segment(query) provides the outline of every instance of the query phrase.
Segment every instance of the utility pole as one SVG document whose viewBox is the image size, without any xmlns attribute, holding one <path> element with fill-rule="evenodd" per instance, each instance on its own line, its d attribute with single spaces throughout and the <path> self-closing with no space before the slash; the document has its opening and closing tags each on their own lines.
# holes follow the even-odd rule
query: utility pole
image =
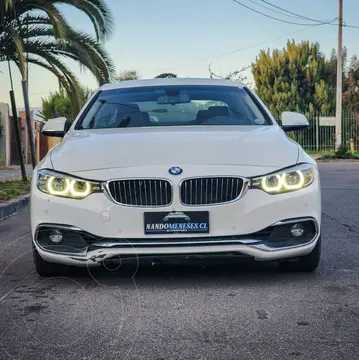
<svg viewBox="0 0 359 360">
<path fill-rule="evenodd" d="M 338 20 L 339 24 L 338 33 L 338 43 L 337 66 L 337 86 L 336 109 L 336 147 L 339 147 L 342 143 L 342 99 L 343 79 L 343 75 L 342 71 L 343 67 L 343 48 L 342 44 L 343 22 L 343 0 L 338 0 L 339 6 L 339 13 Z"/>
</svg>

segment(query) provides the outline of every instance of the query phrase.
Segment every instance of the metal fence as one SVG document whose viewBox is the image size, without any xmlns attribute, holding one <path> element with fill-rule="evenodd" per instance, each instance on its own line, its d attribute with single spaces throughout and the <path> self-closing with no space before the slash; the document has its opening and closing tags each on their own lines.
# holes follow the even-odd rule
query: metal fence
<svg viewBox="0 0 359 360">
<path fill-rule="evenodd" d="M 317 115 L 311 115 L 307 116 L 310 126 L 308 129 L 298 132 L 289 132 L 288 136 L 296 141 L 306 150 L 313 151 L 334 151 L 335 147 L 335 114 L 321 114 Z M 342 118 L 342 144 L 347 144 L 349 149 L 349 143 L 350 139 L 354 139 L 354 145 L 355 151 L 359 151 L 359 113 L 355 113 L 348 111 L 344 111 Z"/>
</svg>

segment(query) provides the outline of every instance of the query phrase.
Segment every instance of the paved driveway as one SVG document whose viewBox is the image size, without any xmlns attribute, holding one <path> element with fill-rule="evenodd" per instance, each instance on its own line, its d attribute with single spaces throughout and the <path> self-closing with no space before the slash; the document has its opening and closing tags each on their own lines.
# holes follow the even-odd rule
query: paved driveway
<svg viewBox="0 0 359 360">
<path fill-rule="evenodd" d="M 288 274 L 278 272 L 275 266 L 266 264 L 240 263 L 189 264 L 150 266 L 141 266 L 135 277 L 135 266 L 128 266 L 114 272 L 94 271 L 77 273 L 71 278 L 40 279 L 35 273 L 31 262 L 28 213 L 0 222 L 0 359 L 144 359 L 148 360 L 175 359 L 299 359 L 307 360 L 359 359 L 359 165 L 351 163 L 320 165 L 323 190 L 323 261 L 315 274 Z"/>
</svg>

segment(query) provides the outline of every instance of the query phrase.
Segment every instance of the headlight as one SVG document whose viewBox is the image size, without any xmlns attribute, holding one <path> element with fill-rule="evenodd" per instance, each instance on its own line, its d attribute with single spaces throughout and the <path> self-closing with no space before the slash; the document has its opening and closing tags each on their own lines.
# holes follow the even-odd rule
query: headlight
<svg viewBox="0 0 359 360">
<path fill-rule="evenodd" d="M 92 193 L 97 192 L 101 192 L 102 188 L 101 183 L 84 180 L 75 178 L 65 174 L 63 174 L 48 170 L 41 170 L 38 174 L 37 185 L 38 189 L 45 193 L 55 196 L 71 198 L 77 199 L 81 199 L 85 198 Z"/>
<path fill-rule="evenodd" d="M 255 189 L 260 189 L 270 194 L 277 194 L 299 190 L 313 183 L 314 179 L 314 166 L 310 164 L 303 164 L 290 168 L 282 170 L 282 171 L 258 178 L 252 179 L 250 187 Z"/>
</svg>

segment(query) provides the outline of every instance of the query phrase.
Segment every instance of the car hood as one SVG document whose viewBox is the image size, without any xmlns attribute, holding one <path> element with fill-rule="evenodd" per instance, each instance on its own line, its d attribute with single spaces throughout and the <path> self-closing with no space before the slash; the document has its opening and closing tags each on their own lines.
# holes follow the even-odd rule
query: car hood
<svg viewBox="0 0 359 360">
<path fill-rule="evenodd" d="M 298 157 L 298 145 L 285 136 L 284 132 L 277 126 L 237 126 L 223 127 L 217 126 L 203 127 L 173 127 L 79 130 L 72 131 L 67 134 L 61 144 L 51 150 L 51 160 L 55 170 L 70 173 L 92 170 L 127 167 L 154 166 L 164 165 L 168 167 L 176 165 L 242 165 L 249 166 L 281 168 L 295 164 Z"/>
</svg>

